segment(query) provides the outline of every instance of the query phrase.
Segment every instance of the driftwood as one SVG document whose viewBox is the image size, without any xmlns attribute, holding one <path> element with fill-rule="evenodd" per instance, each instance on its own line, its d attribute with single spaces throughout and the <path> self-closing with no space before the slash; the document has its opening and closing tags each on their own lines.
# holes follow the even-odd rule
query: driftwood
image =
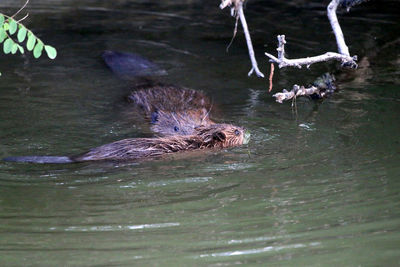
<svg viewBox="0 0 400 267">
<path fill-rule="evenodd" d="M 295 99 L 301 96 L 306 96 L 312 99 L 322 99 L 334 93 L 337 89 L 335 83 L 334 85 L 335 77 L 329 73 L 325 73 L 325 74 L 315 80 L 312 85 L 308 87 L 296 85 L 293 86 L 292 90 L 288 91 L 285 89 L 281 92 L 274 94 L 273 97 L 275 97 L 277 102 L 281 103 L 286 100 Z"/>
<path fill-rule="evenodd" d="M 317 95 L 321 98 L 325 98 L 326 92 L 322 91 L 318 88 L 314 86 L 308 87 L 310 88 L 305 88 L 304 86 L 294 85 L 292 90 L 290 91 L 285 90 L 287 89 L 283 89 L 283 91 L 275 94 L 272 96 L 276 98 L 276 102 L 282 103 L 283 101 L 292 99 L 301 96 L 306 96 Z"/>
</svg>

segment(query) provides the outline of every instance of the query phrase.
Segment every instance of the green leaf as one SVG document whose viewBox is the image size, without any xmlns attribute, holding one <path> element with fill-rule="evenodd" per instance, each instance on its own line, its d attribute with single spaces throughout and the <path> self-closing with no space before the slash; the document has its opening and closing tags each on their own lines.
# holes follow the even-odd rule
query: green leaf
<svg viewBox="0 0 400 267">
<path fill-rule="evenodd" d="M 39 43 L 38 41 L 33 51 L 33 54 L 35 58 L 39 58 L 41 56 L 42 52 L 42 51 L 44 47 L 43 43 L 39 41 Z"/>
<path fill-rule="evenodd" d="M 9 30 L 9 24 L 7 22 L 3 24 L 4 31 L 5 29 L 6 31 Z"/>
<path fill-rule="evenodd" d="M 0 15 L 0 28 L 3 24 L 5 19 L 3 15 L 1 13 Z"/>
<path fill-rule="evenodd" d="M 17 30 L 17 24 L 15 20 L 11 19 L 10 18 L 9 25 L 9 32 L 11 35 L 15 33 Z"/>
<path fill-rule="evenodd" d="M 16 53 L 18 49 L 18 46 L 15 42 L 12 47 L 11 53 L 14 54 Z"/>
<path fill-rule="evenodd" d="M 32 49 L 33 49 L 36 42 L 36 38 L 33 34 L 29 33 L 28 36 L 28 40 L 26 46 L 28 50 L 28 51 L 32 51 Z"/>
<path fill-rule="evenodd" d="M 14 42 L 13 43 L 12 39 L 8 38 L 4 43 L 3 46 L 3 50 L 5 54 L 7 54 L 11 52 Z"/>
<path fill-rule="evenodd" d="M 19 42 L 23 42 L 25 40 L 27 32 L 27 29 L 23 26 L 22 25 L 20 29 L 19 29 L 17 37 Z"/>
<path fill-rule="evenodd" d="M 7 36 L 7 35 L 4 29 L 2 28 L 0 28 L 0 43 L 2 43 L 5 39 Z"/>
<path fill-rule="evenodd" d="M 55 48 L 49 45 L 45 45 L 45 47 L 44 47 L 47 54 L 50 59 L 52 59 L 56 58 L 57 54 L 57 52 Z"/>
<path fill-rule="evenodd" d="M 21 54 L 24 54 L 24 48 L 22 46 L 18 45 L 18 48 Z"/>
</svg>

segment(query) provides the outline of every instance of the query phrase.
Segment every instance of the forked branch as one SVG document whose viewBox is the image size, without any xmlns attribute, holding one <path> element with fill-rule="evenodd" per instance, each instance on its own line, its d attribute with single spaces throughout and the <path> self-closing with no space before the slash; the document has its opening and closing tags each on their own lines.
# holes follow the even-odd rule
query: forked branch
<svg viewBox="0 0 400 267">
<path fill-rule="evenodd" d="M 340 4 L 341 0 L 332 0 L 327 8 L 327 15 L 336 38 L 339 53 L 330 52 L 317 56 L 310 57 L 297 59 L 287 59 L 284 54 L 285 36 L 280 34 L 278 37 L 278 57 L 275 57 L 268 53 L 264 54 L 269 57 L 271 62 L 274 62 L 278 64 L 280 68 L 285 67 L 297 67 L 301 68 L 302 65 L 306 65 L 308 68 L 311 64 L 332 60 L 336 60 L 341 61 L 343 67 L 344 66 L 353 68 L 357 68 L 357 62 L 356 64 L 357 57 L 355 56 L 351 57 L 347 46 L 345 42 L 343 33 L 339 24 L 336 13 L 338 5 Z"/>
<path fill-rule="evenodd" d="M 350 65 L 354 67 L 358 65 L 354 62 L 357 60 L 357 56 L 351 57 L 347 55 L 332 52 L 328 52 L 324 54 L 316 56 L 296 59 L 289 59 L 285 57 L 285 43 L 286 45 L 285 35 L 278 35 L 278 49 L 277 47 L 278 54 L 278 58 L 268 53 L 264 54 L 269 57 L 270 61 L 278 64 L 279 68 L 288 67 L 296 67 L 300 68 L 304 65 L 308 67 L 315 63 L 327 61 L 331 60 L 335 60 L 339 61 L 344 65 Z"/>
</svg>

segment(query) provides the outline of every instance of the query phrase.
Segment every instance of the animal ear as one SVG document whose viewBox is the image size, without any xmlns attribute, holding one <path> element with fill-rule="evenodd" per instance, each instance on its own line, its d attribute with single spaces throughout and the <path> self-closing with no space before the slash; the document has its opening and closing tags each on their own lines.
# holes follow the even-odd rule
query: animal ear
<svg viewBox="0 0 400 267">
<path fill-rule="evenodd" d="M 216 131 L 213 135 L 213 138 L 217 140 L 222 141 L 226 139 L 226 136 L 223 132 L 219 131 L 217 133 Z"/>
</svg>

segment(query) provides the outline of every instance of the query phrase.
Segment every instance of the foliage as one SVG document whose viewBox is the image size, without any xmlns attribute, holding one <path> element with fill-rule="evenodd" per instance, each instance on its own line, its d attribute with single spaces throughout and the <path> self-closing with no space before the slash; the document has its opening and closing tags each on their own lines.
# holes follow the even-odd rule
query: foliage
<svg viewBox="0 0 400 267">
<path fill-rule="evenodd" d="M 35 58 L 39 58 L 44 50 L 49 58 L 52 59 L 56 58 L 57 52 L 55 48 L 49 45 L 45 45 L 42 40 L 37 37 L 33 32 L 25 27 L 21 22 L 14 19 L 14 18 L 1 13 L 0 14 L 0 45 L 3 44 L 3 49 L 2 49 L 5 54 L 15 54 L 18 52 L 24 55 L 25 51 L 24 46 L 24 41 L 27 51 L 33 51 L 33 55 Z"/>
</svg>

